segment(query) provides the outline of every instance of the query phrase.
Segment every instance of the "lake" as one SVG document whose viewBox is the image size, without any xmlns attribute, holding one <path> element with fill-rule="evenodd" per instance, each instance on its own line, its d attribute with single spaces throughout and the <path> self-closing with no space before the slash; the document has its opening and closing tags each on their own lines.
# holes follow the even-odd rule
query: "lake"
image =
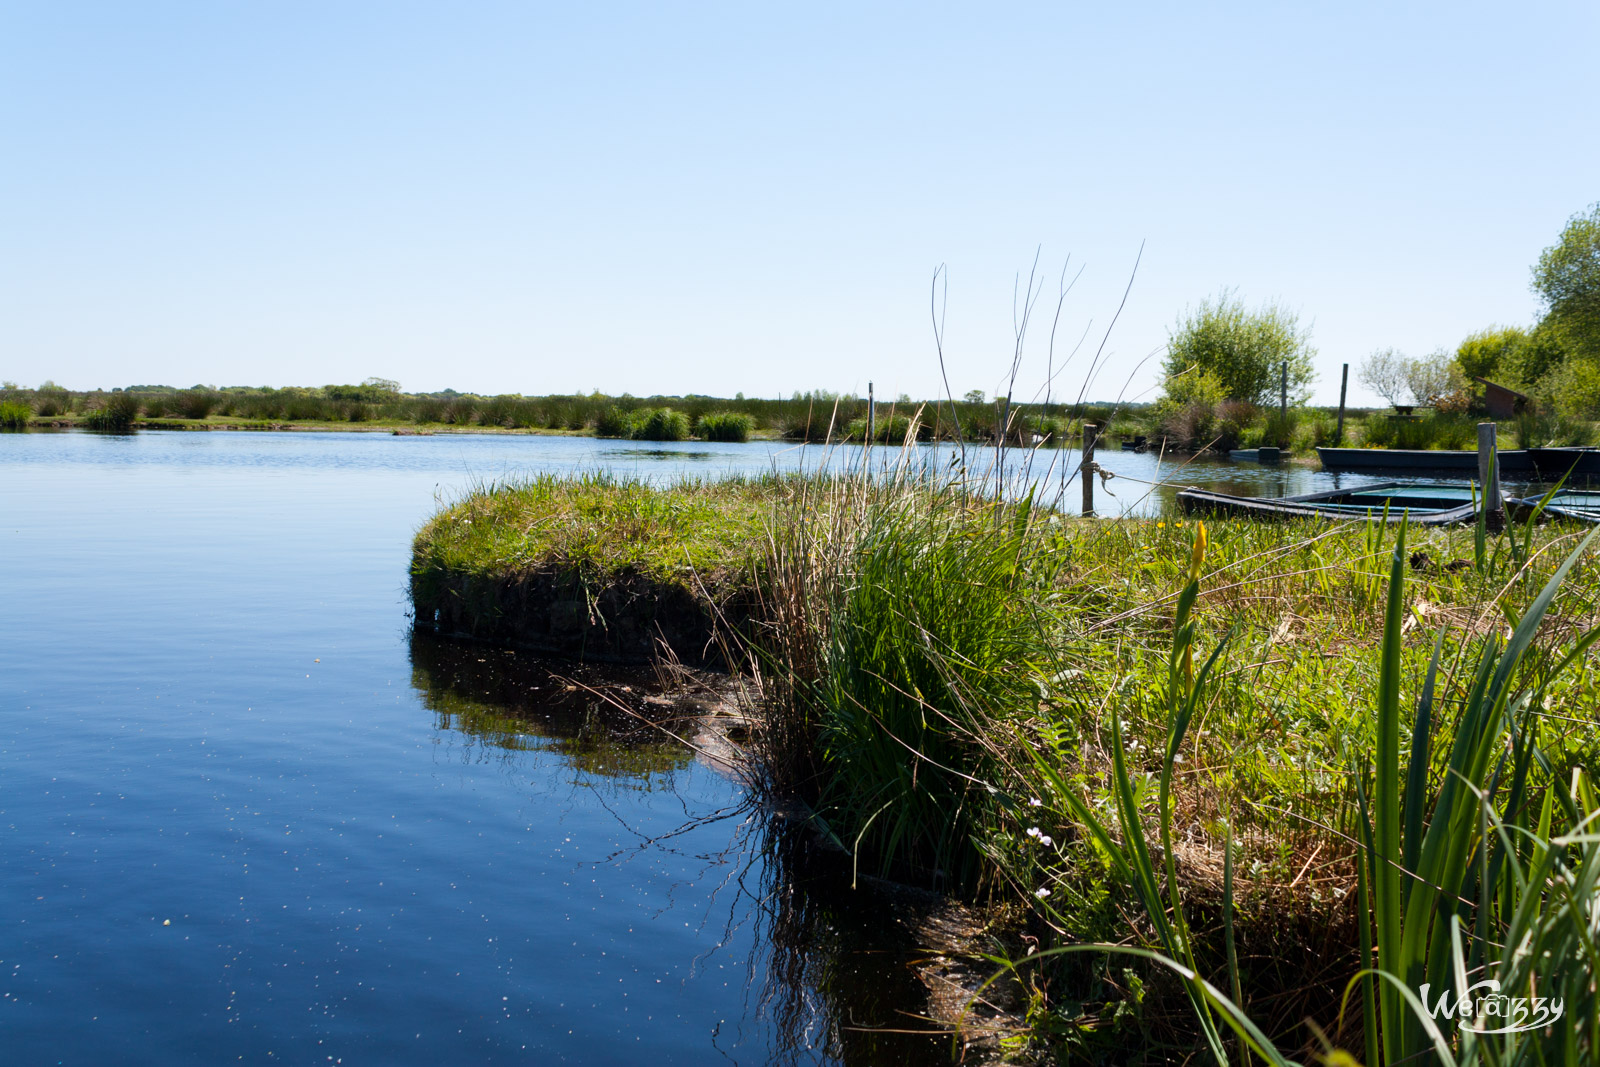
<svg viewBox="0 0 1600 1067">
<path fill-rule="evenodd" d="M 537 471 L 607 470 L 657 479 L 847 464 L 859 450 L 765 444 L 661 444 L 533 436 L 147 432 L 129 436 L 58 433 L 0 434 L 0 898 L 0 1020 L 9 1063 L 835 1063 L 869 1065 L 935 1063 L 949 1041 L 871 1031 L 914 1028 L 921 990 L 909 966 L 918 946 L 894 935 L 884 904 L 810 868 L 782 823 L 751 807 L 739 783 L 663 733 L 620 728 L 597 699 L 565 679 L 649 689 L 649 677 L 594 673 L 413 635 L 405 580 L 412 533 L 438 506 L 473 485 Z M 1267 496 L 1333 487 L 1331 477 L 1307 470 L 1202 464 L 1183 469 L 1178 480 Z M 1120 474 L 1101 508 L 1155 514 L 1165 496 L 1142 483 L 1173 474 L 1150 457 L 1111 451 L 1101 459 Z M 1034 476 L 1048 464 L 1076 454 L 1038 453 Z M 943 446 L 921 450 L 929 463 L 948 463 Z"/>
</svg>

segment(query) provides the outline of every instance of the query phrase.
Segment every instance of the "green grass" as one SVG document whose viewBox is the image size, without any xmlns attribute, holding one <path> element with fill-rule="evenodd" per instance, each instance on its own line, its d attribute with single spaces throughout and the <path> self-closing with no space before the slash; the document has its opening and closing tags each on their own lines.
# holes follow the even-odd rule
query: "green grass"
<svg viewBox="0 0 1600 1067">
<path fill-rule="evenodd" d="M 1538 639 L 1567 580 L 1578 571 L 1599 532 L 1592 533 L 1568 553 L 1521 614 L 1510 612 L 1507 636 L 1490 635 L 1453 663 L 1444 655 L 1450 627 L 1440 627 L 1421 678 L 1406 671 L 1408 539 L 1402 525 L 1391 554 L 1375 697 L 1376 743 L 1370 751 L 1351 754 L 1359 817 L 1354 859 L 1361 970 L 1349 979 L 1338 1017 L 1356 991 L 1362 1006 L 1361 1050 L 1367 1063 L 1530 1064 L 1593 1062 L 1600 1045 L 1600 1005 L 1594 988 L 1600 953 L 1600 803 L 1582 769 L 1566 774 L 1545 728 L 1547 696 L 1569 673 L 1582 671 L 1600 627 L 1539 646 Z M 1225 868 L 1223 911 L 1230 996 L 1206 980 L 1185 925 L 1186 906 L 1174 865 L 1170 788 L 1175 762 L 1219 647 L 1199 676 L 1180 681 L 1175 665 L 1190 663 L 1194 635 L 1186 616 L 1198 590 L 1205 535 L 1198 533 L 1190 582 L 1181 596 L 1172 647 L 1173 683 L 1157 815 L 1169 899 L 1163 900 L 1117 718 L 1112 719 L 1119 842 L 1089 805 L 1074 797 L 1073 810 L 1114 865 L 1117 878 L 1133 884 L 1162 949 L 1149 957 L 1181 977 L 1211 1060 L 1231 1063 L 1219 1020 L 1260 1058 L 1279 1065 L 1290 1061 L 1247 1013 L 1233 938 L 1232 842 Z M 1485 996 L 1484 982 L 1530 1006 L 1521 1019 L 1485 1010 L 1462 1018 L 1438 1017 L 1438 1004 Z M 1127 953 L 1124 945 L 1048 949 L 1029 963 L 1070 952 Z M 1353 1063 L 1319 1032 L 1327 1062 Z M 1407 680 L 1416 686 L 1409 703 L 1401 698 Z M 1561 1006 L 1536 1018 L 1540 1004 Z M 1462 694 L 1452 709 L 1451 688 Z"/>
<path fill-rule="evenodd" d="M 412 567 L 415 581 L 441 570 L 487 577 L 510 577 L 540 568 L 555 568 L 599 581 L 610 575 L 636 571 L 655 579 L 693 587 L 696 574 L 707 580 L 736 572 L 747 577 L 762 540 L 767 515 L 783 491 L 781 481 L 681 481 L 658 489 L 640 481 L 586 474 L 572 479 L 550 476 L 481 487 L 432 518 L 416 536 Z"/>
</svg>

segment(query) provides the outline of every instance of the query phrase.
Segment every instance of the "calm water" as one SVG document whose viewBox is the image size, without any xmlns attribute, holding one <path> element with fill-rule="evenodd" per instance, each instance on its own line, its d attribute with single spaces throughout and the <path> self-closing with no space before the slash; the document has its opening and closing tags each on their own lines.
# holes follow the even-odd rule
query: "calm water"
<svg viewBox="0 0 1600 1067">
<path fill-rule="evenodd" d="M 909 946 L 892 943 L 877 904 L 822 877 L 795 881 L 795 842 L 744 806 L 739 787 L 666 738 L 618 735 L 589 698 L 568 692 L 537 663 L 412 637 L 404 590 L 410 536 L 433 508 L 472 483 L 537 470 L 611 469 L 658 477 L 818 465 L 826 452 L 773 445 L 652 447 L 584 439 L 353 434 L 145 433 L 129 437 L 34 433 L 0 438 L 0 1028 L 8 1063 L 605 1063 L 932 1062 L 947 1045 L 865 1032 L 918 1007 Z M 1269 495 L 1332 485 L 1307 470 L 1214 467 L 1181 478 Z M 1134 477 L 1155 477 L 1154 457 L 1108 452 L 1106 464 Z M 1119 506 L 1159 507 L 1142 486 L 1113 482 Z"/>
</svg>

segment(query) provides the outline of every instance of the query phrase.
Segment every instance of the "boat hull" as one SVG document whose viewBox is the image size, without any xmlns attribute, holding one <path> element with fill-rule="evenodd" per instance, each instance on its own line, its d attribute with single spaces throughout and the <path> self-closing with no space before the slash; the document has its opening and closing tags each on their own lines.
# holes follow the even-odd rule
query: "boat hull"
<svg viewBox="0 0 1600 1067">
<path fill-rule="evenodd" d="M 1372 473 L 1399 472 L 1445 477 L 1474 478 L 1478 469 L 1478 455 L 1475 451 L 1374 449 L 1318 447 L 1317 451 L 1325 471 Z M 1600 480 L 1600 448 L 1536 448 L 1499 451 L 1498 456 L 1502 479 L 1556 481 L 1565 478 L 1584 481 Z"/>
<path fill-rule="evenodd" d="M 1412 525 L 1441 526 L 1475 522 L 1478 512 L 1470 491 L 1437 486 L 1420 486 L 1394 482 L 1283 498 L 1254 498 L 1194 489 L 1182 490 L 1177 497 L 1180 507 L 1188 514 L 1211 514 L 1279 521 L 1305 520 L 1326 521 L 1399 521 L 1406 517 Z"/>
</svg>

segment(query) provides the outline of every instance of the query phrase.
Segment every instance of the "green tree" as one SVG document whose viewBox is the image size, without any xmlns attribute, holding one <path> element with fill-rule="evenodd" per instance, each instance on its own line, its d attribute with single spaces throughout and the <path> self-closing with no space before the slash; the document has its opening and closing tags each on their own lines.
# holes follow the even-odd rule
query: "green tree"
<svg viewBox="0 0 1600 1067">
<path fill-rule="evenodd" d="M 1230 290 L 1225 290 L 1214 300 L 1205 300 L 1177 323 L 1169 334 L 1165 374 L 1170 382 L 1191 371 L 1205 372 L 1220 382 L 1226 398 L 1260 404 L 1271 403 L 1278 398 L 1281 364 L 1287 361 L 1290 400 L 1303 404 L 1315 375 L 1311 363 L 1316 350 L 1309 345 L 1309 330 L 1300 328 L 1297 315 L 1277 304 L 1267 304 L 1252 313 Z"/>
<path fill-rule="evenodd" d="M 1569 354 L 1600 362 L 1600 201 L 1586 212 L 1572 216 L 1556 244 L 1544 250 L 1533 270 L 1533 289 L 1540 296 L 1546 311 L 1544 323 L 1554 331 Z"/>
<path fill-rule="evenodd" d="M 1502 365 L 1502 375 L 1509 381 L 1525 387 L 1531 387 L 1560 368 L 1568 359 L 1570 351 L 1565 339 L 1565 333 L 1553 325 L 1547 317 L 1528 334 L 1525 341 L 1510 352 L 1508 362 Z"/>
<path fill-rule="evenodd" d="M 1520 371 L 1520 352 L 1529 340 L 1528 332 L 1518 327 L 1491 326 L 1466 337 L 1457 348 L 1456 363 L 1466 376 L 1494 379 L 1497 374 L 1508 374 Z"/>
</svg>

